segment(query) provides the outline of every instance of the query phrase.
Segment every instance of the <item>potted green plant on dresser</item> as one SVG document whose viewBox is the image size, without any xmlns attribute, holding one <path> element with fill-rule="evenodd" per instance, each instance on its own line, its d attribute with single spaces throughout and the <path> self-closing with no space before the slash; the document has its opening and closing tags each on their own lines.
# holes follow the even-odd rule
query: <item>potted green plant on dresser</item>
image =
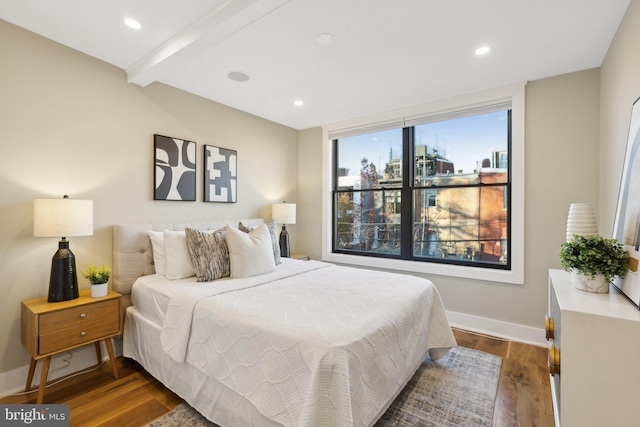
<svg viewBox="0 0 640 427">
<path fill-rule="evenodd" d="M 108 283 L 111 271 L 109 265 L 98 266 L 91 264 L 81 274 L 91 282 L 91 297 L 102 297 L 107 295 L 108 291 Z"/>
<path fill-rule="evenodd" d="M 615 239 L 611 239 L 598 235 L 582 235 L 576 234 L 571 241 L 562 243 L 560 253 L 561 266 L 567 271 L 571 272 L 573 284 L 577 289 L 590 292 L 605 293 L 609 292 L 609 284 L 615 276 L 624 277 L 628 269 L 629 255 L 622 245 Z"/>
</svg>

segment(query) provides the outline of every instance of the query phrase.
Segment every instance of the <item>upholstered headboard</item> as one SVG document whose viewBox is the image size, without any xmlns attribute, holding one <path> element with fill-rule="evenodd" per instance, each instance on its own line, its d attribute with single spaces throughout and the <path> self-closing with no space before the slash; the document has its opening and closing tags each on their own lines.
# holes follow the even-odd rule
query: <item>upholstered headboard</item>
<svg viewBox="0 0 640 427">
<path fill-rule="evenodd" d="M 243 219 L 239 220 L 219 220 L 207 222 L 154 223 L 138 223 L 113 225 L 113 275 L 112 284 L 113 290 L 123 294 L 123 309 L 131 305 L 130 293 L 132 285 L 138 277 L 155 273 L 152 248 L 148 231 L 181 230 L 188 228 L 200 230 L 214 230 L 229 225 L 237 227 L 240 221 L 247 226 L 256 226 L 264 223 L 264 219 Z"/>
</svg>

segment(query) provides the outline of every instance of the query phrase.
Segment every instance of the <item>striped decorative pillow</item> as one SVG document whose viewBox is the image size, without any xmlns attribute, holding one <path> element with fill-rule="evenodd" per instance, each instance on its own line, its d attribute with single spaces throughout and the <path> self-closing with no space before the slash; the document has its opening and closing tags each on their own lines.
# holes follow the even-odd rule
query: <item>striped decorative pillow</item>
<svg viewBox="0 0 640 427">
<path fill-rule="evenodd" d="M 228 246 L 226 240 L 226 231 L 224 228 L 211 232 L 205 232 L 187 228 L 186 231 L 187 244 L 193 267 L 199 282 L 203 282 L 210 281 L 230 276 L 230 262 Z"/>
</svg>

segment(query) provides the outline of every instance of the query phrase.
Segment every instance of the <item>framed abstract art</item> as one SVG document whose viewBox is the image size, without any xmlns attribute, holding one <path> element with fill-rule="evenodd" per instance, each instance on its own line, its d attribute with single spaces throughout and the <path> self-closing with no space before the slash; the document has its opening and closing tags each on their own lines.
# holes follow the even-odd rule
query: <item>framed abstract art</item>
<svg viewBox="0 0 640 427">
<path fill-rule="evenodd" d="M 613 237 L 623 244 L 630 256 L 629 269 L 624 279 L 616 278 L 614 283 L 636 306 L 640 307 L 640 279 L 638 269 L 640 254 L 640 98 L 633 103 L 620 188 L 614 225 Z"/>
<path fill-rule="evenodd" d="M 154 200 L 196 201 L 196 142 L 154 134 Z"/>
<path fill-rule="evenodd" d="M 204 145 L 204 179 L 203 183 L 204 199 L 205 202 L 212 202 L 233 203 L 237 202 L 237 151 L 208 145 Z"/>
</svg>

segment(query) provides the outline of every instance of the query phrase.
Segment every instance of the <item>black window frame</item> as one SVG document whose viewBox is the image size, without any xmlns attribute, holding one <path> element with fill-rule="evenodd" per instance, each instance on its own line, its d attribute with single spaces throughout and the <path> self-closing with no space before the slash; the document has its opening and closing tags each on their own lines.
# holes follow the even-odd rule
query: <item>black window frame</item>
<svg viewBox="0 0 640 427">
<path fill-rule="evenodd" d="M 338 185 L 339 157 L 339 138 L 331 139 L 333 167 L 332 174 L 333 178 L 332 199 L 332 229 L 331 252 L 338 254 L 411 261 L 416 262 L 440 264 L 511 271 L 512 267 L 512 185 L 513 152 L 512 141 L 512 106 L 504 109 L 507 113 L 507 148 L 508 152 L 507 183 L 482 183 L 459 185 L 419 186 L 415 184 L 415 170 L 414 147 L 415 125 L 402 128 L 403 141 L 402 174 L 402 187 L 388 186 L 381 186 L 375 189 L 341 190 Z M 490 187 L 504 187 L 506 192 L 507 226 L 507 233 L 506 240 L 507 246 L 506 255 L 507 259 L 505 263 L 484 262 L 484 261 L 431 257 L 415 256 L 413 252 L 414 241 L 413 237 L 414 191 L 431 189 L 440 190 L 450 188 L 488 188 Z M 388 191 L 397 191 L 401 191 L 401 234 L 400 254 L 379 253 L 370 251 L 346 250 L 337 248 L 337 239 L 338 197 L 345 193 Z"/>
</svg>

